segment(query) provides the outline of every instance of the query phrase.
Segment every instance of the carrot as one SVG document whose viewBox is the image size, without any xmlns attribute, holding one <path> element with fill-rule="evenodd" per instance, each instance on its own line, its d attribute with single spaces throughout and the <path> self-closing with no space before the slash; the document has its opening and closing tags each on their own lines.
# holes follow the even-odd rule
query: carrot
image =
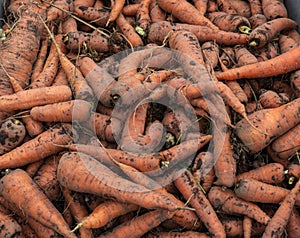
<svg viewBox="0 0 300 238">
<path fill-rule="evenodd" d="M 288 52 L 289 50 L 298 46 L 297 42 L 292 38 L 286 35 L 280 34 L 279 37 L 279 41 L 278 41 L 280 49 L 280 52 L 283 53 Z"/>
<path fill-rule="evenodd" d="M 249 34 L 251 30 L 250 22 L 249 22 L 247 18 L 240 15 L 234 14 L 229 14 L 225 12 L 212 12 L 207 15 L 208 19 L 214 24 L 221 30 L 226 31 L 237 32 Z"/>
<path fill-rule="evenodd" d="M 70 32 L 75 32 L 79 29 L 76 28 L 78 27 L 77 24 L 76 20 L 72 17 L 70 16 L 66 18 L 62 23 L 62 33 L 65 34 L 69 33 Z"/>
<path fill-rule="evenodd" d="M 41 166 L 44 162 L 43 160 L 41 160 L 31 163 L 28 165 L 27 166 L 25 170 L 30 177 L 34 177 Z"/>
<path fill-rule="evenodd" d="M 288 169 L 288 176 L 293 177 L 299 179 L 300 177 L 300 165 L 298 164 L 289 164 Z"/>
<path fill-rule="evenodd" d="M 61 20 L 65 19 L 68 15 L 67 12 L 72 12 L 73 8 L 73 3 L 67 2 L 69 1 L 60 0 L 56 0 L 52 2 L 51 3 L 46 1 L 43 2 L 50 5 L 47 9 L 46 19 L 48 22 L 52 22 Z"/>
<path fill-rule="evenodd" d="M 234 80 L 244 78 L 261 78 L 275 76 L 293 71 L 299 69 L 299 64 L 300 47 L 293 48 L 289 51 L 269 60 L 262 62 L 260 62 L 249 65 L 227 70 L 226 72 L 221 72 L 215 76 L 220 80 Z"/>
<path fill-rule="evenodd" d="M 218 7 L 216 2 L 213 0 L 208 0 L 207 9 L 207 13 L 212 12 L 218 11 Z"/>
<path fill-rule="evenodd" d="M 247 43 L 248 35 L 244 34 L 240 34 L 232 32 L 228 32 L 203 26 L 186 24 L 178 23 L 172 23 L 164 21 L 160 21 L 162 22 L 158 22 L 151 24 L 148 33 L 148 41 L 159 44 L 163 42 L 165 37 L 173 30 L 182 29 L 188 30 L 196 35 L 200 43 L 202 43 L 213 39 L 216 43 L 221 44 L 228 45 L 243 44 Z"/>
<path fill-rule="evenodd" d="M 259 96 L 259 101 L 263 107 L 264 108 L 275 108 L 283 105 L 288 102 L 288 101 L 279 94 L 271 90 L 268 90 L 264 92 Z"/>
<path fill-rule="evenodd" d="M 213 41 L 207 41 L 203 43 L 201 47 L 202 50 L 205 63 L 208 65 L 213 69 L 218 65 L 219 52 L 219 46 Z"/>
<path fill-rule="evenodd" d="M 16 119 L 8 119 L 4 121 L 3 122 L 0 127 L 0 155 L 2 155 L 12 150 L 22 143 L 23 139 L 24 139 L 26 134 L 26 130 L 22 122 Z"/>
<path fill-rule="evenodd" d="M 139 8 L 140 4 L 141 3 L 135 3 L 133 4 L 129 4 L 124 6 L 122 10 L 122 14 L 125 16 L 136 16 L 138 8 Z"/>
<path fill-rule="evenodd" d="M 277 163 L 270 163 L 261 167 L 255 168 L 257 169 L 250 170 L 241 174 L 236 175 L 236 184 L 241 179 L 247 178 L 251 178 L 265 183 L 274 184 L 282 183 L 285 178 L 285 173 L 284 168 L 281 164 Z"/>
<path fill-rule="evenodd" d="M 118 17 L 120 13 L 121 13 L 123 8 L 125 4 L 125 0 L 115 0 L 111 2 L 113 3 L 112 6 L 111 11 L 109 17 L 109 18 L 106 24 L 107 25 L 111 22 L 115 21 Z"/>
<path fill-rule="evenodd" d="M 253 54 L 244 46 L 238 45 L 234 47 L 235 57 L 237 62 L 237 66 L 241 66 L 251 64 L 253 63 L 257 63 L 258 61 L 254 54 Z"/>
<path fill-rule="evenodd" d="M 278 0 L 262 0 L 262 6 L 263 12 L 266 17 L 268 20 L 272 20 L 278 18 L 284 18 L 288 16 L 287 14 L 287 10 L 284 5 L 282 1 Z"/>
<path fill-rule="evenodd" d="M 88 212 L 83 199 L 83 195 L 75 192 L 76 193 L 71 192 L 71 191 L 64 187 L 61 187 L 62 192 L 66 202 L 67 202 L 68 206 L 69 209 L 74 218 L 77 222 L 81 220 L 88 215 Z M 92 232 L 90 229 L 82 227 L 82 228 L 79 229 L 80 235 L 80 237 L 84 237 L 89 238 L 87 237 L 92 237 Z"/>
<path fill-rule="evenodd" d="M 110 200 L 107 200 L 95 208 L 89 215 L 82 219 L 74 229 L 75 230 L 76 230 L 81 227 L 88 228 L 100 228 L 104 226 L 114 219 L 115 218 L 127 213 L 131 211 L 135 211 L 138 210 L 139 206 L 134 204 L 124 203 L 119 202 Z"/>
<path fill-rule="evenodd" d="M 60 156 L 59 156 L 53 155 L 55 156 L 51 156 L 45 160 L 45 162 L 41 165 L 39 169 L 33 178 L 33 180 L 42 190 L 50 201 L 55 201 L 59 199 L 60 193 L 60 188 L 56 176 L 57 167 Z"/>
<path fill-rule="evenodd" d="M 299 136 L 298 136 L 300 125 L 296 125 L 296 126 L 292 128 L 284 134 L 280 136 L 271 143 L 268 147 L 268 153 L 272 159 L 273 160 L 284 165 L 285 167 L 289 163 L 288 159 L 295 155 L 299 149 Z"/>
<path fill-rule="evenodd" d="M 265 16 L 265 14 L 264 16 L 261 12 L 261 14 L 255 14 L 253 15 L 249 18 L 248 19 L 251 25 L 251 29 L 253 30 L 260 26 L 261 25 L 267 22 L 267 20 Z"/>
<path fill-rule="evenodd" d="M 46 104 L 66 101 L 71 99 L 71 89 L 67 86 L 50 86 L 52 87 L 47 87 L 31 89 L 20 91 L 16 93 L 2 96 L 0 96 L 0 111 L 9 111 L 29 109 L 35 106 L 45 105 Z"/>
<path fill-rule="evenodd" d="M 251 236 L 252 222 L 251 218 L 250 218 L 246 216 L 244 216 L 243 221 L 243 228 L 244 238 L 251 238 Z"/>
<path fill-rule="evenodd" d="M 162 21 L 165 21 L 166 19 L 166 15 L 164 11 L 158 6 L 157 1 L 158 0 L 155 0 L 151 1 L 149 8 L 150 6 L 150 13 L 151 23 Z"/>
<path fill-rule="evenodd" d="M 77 68 L 77 67 L 73 65 L 71 61 L 67 58 L 65 54 L 63 54 L 61 49 L 55 39 L 53 35 L 49 29 L 46 25 L 44 21 L 43 23 L 44 23 L 50 37 L 55 45 L 59 58 L 61 64 L 67 76 L 68 81 L 72 90 L 74 97 L 77 99 L 87 100 L 88 101 L 92 99 L 94 95 L 92 90 L 84 78 L 82 74 Z"/>
<path fill-rule="evenodd" d="M 74 6 L 73 11 L 76 16 L 83 20 L 93 23 L 98 26 L 101 27 L 105 27 L 107 22 L 109 18 L 110 12 L 108 9 L 104 8 L 99 8 L 80 6 Z"/>
<path fill-rule="evenodd" d="M 222 211 L 228 214 L 238 214 L 248 216 L 248 217 L 253 219 L 260 223 L 264 224 L 268 224 L 269 220 L 270 222 L 270 217 L 255 204 L 251 202 L 245 201 L 236 196 L 234 192 L 230 189 L 226 189 L 224 190 L 220 187 L 215 186 L 211 188 L 208 194 L 208 198 L 211 203 L 216 210 Z"/>
<path fill-rule="evenodd" d="M 18 147 L 12 150 L 11 151 L 0 156 L 0 168 L 2 169 L 11 168 L 15 168 L 35 162 L 44 158 L 57 153 L 65 149 L 55 145 L 59 144 L 61 145 L 68 144 L 72 139 L 72 132 L 71 125 L 67 124 L 61 124 L 47 130 L 36 137 L 24 143 Z"/>
<path fill-rule="evenodd" d="M 91 105 L 89 102 L 82 100 L 72 100 L 64 102 L 63 102 L 45 105 L 43 106 L 34 107 L 30 110 L 30 114 L 33 119 L 38 121 L 55 122 L 71 122 L 76 121 L 80 122 L 88 120 L 91 114 Z"/>
<path fill-rule="evenodd" d="M 99 236 L 97 237 L 100 238 L 114 238 L 129 237 L 136 238 L 140 237 L 152 229 L 156 227 L 164 221 L 171 218 L 172 217 L 174 213 L 169 212 L 164 210 L 158 210 L 149 211 L 144 214 L 134 218 L 115 227 L 112 231 Z"/>
<path fill-rule="evenodd" d="M 34 183 L 32 179 L 28 176 L 26 172 L 20 169 L 16 169 L 5 176 L 1 180 L 0 193 L 3 198 L 11 203 L 15 206 L 22 209 L 24 213 L 37 220 L 46 226 L 53 229 L 66 237 L 77 237 L 73 234 L 72 234 L 68 226 L 61 215 L 43 193 L 39 190 L 38 186 Z"/>
<path fill-rule="evenodd" d="M 193 0 L 194 5 L 197 10 L 202 14 L 204 15 L 205 14 L 207 10 L 208 0 Z"/>
<path fill-rule="evenodd" d="M 133 47 L 141 46 L 145 45 L 144 44 L 142 39 L 135 30 L 129 23 L 123 15 L 121 12 L 116 20 L 116 23 L 118 26 L 120 30 L 125 36 Z"/>
<path fill-rule="evenodd" d="M 262 237 L 265 238 L 272 236 L 273 237 L 278 237 L 278 238 L 282 236 L 284 232 L 284 230 L 288 222 L 293 208 L 295 203 L 296 197 L 299 192 L 300 186 L 300 179 L 295 185 L 294 187 L 285 198 L 282 202 L 270 221 L 266 227 L 265 231 Z"/>
<path fill-rule="evenodd" d="M 107 197 L 111 197 L 121 202 L 129 203 L 133 203 L 149 209 L 160 208 L 171 211 L 175 211 L 178 207 L 167 197 L 147 189 L 144 187 L 133 183 L 121 177 L 91 157 L 82 153 L 73 152 L 69 153 L 65 153 L 61 158 L 58 167 L 57 177 L 61 185 L 69 189 L 74 191 L 88 193 Z M 76 182 L 78 181 L 77 175 L 83 181 L 80 183 Z M 66 172 L 69 167 L 70 173 Z M 88 181 L 96 181 L 92 183 Z"/>
<path fill-rule="evenodd" d="M 274 185 L 267 184 L 254 179 L 248 178 L 243 178 L 245 179 L 240 179 L 236 186 L 235 190 L 235 194 L 240 198 L 251 202 L 268 203 L 277 204 L 281 202 L 286 196 L 289 192 L 290 190 Z M 300 201 L 300 196 L 298 196 L 296 201 L 296 205 L 298 206 Z"/>
<path fill-rule="evenodd" d="M 154 234 L 150 233 L 147 236 L 146 234 L 146 238 L 209 238 L 209 236 L 204 233 L 202 233 L 194 231 L 187 231 L 179 232 L 173 231 L 165 232 L 161 231 Z"/>
<path fill-rule="evenodd" d="M 279 18 L 267 22 L 257 27 L 250 33 L 249 38 L 249 42 L 248 44 L 253 47 L 260 48 L 264 46 L 274 38 L 276 34 L 284 30 L 293 29 L 297 28 L 297 22 L 294 21 L 288 18 Z"/>
<path fill-rule="evenodd" d="M 74 0 L 73 4 L 75 5 L 73 6 L 79 6 L 92 7 L 94 6 L 95 0 L 87 0 L 89 1 L 81 0 Z"/>
<path fill-rule="evenodd" d="M 141 0 L 139 4 L 139 9 L 138 7 L 136 15 L 138 26 L 141 28 L 145 31 L 147 31 L 149 27 L 151 22 L 150 13 L 150 4 L 152 0 Z"/>
<path fill-rule="evenodd" d="M 61 68 L 57 70 L 59 71 L 58 72 L 52 84 L 52 86 L 63 85 L 69 85 L 69 83 L 68 83 L 66 75 L 63 69 Z"/>
<path fill-rule="evenodd" d="M 34 64 L 32 71 L 31 77 L 31 81 L 36 80 L 36 79 L 41 72 L 42 72 L 44 63 L 47 57 L 48 49 L 48 43 L 49 43 L 48 39 L 43 39 L 41 42 L 39 52 L 37 56 L 37 58 Z"/>
<path fill-rule="evenodd" d="M 229 14 L 237 14 L 237 12 L 231 4 L 231 1 L 225 0 L 217 0 L 216 2 L 219 9 L 220 10 Z"/>
<path fill-rule="evenodd" d="M 237 81 L 226 81 L 225 83 L 228 87 L 239 100 L 242 103 L 246 103 L 248 100 L 247 96 L 241 86 Z"/>
<path fill-rule="evenodd" d="M 237 14 L 246 18 L 248 18 L 252 15 L 249 1 L 233 0 L 231 0 L 230 3 L 231 5 L 237 13 Z"/>
<path fill-rule="evenodd" d="M 180 0 L 169 0 L 167 1 L 157 0 L 159 7 L 166 11 L 170 13 L 184 23 L 209 27 L 209 28 L 217 30 L 219 28 L 216 26 L 211 22 L 202 14 L 191 4 L 184 0 L 178 1 Z"/>
<path fill-rule="evenodd" d="M 3 237 L 17 237 L 20 235 L 21 231 L 21 227 L 17 222 L 17 221 L 10 216 L 1 212 L 0 213 L 0 223 L 2 230 L 1 228 L 0 235 Z"/>
<path fill-rule="evenodd" d="M 187 170 L 182 170 L 180 174 L 176 174 L 174 183 L 177 188 L 184 197 L 191 205 L 195 210 L 195 211 L 210 233 L 214 237 L 226 237 L 224 229 L 215 212 L 210 203 L 201 190 L 199 186 L 194 179 L 193 175 Z"/>
<path fill-rule="evenodd" d="M 251 14 L 252 16 L 256 14 L 262 14 L 263 12 L 262 5 L 260 0 L 248 0 L 250 6 Z"/>
<path fill-rule="evenodd" d="M 295 238 L 299 236 L 300 234 L 300 218 L 299 214 L 296 209 L 295 206 L 292 210 L 291 214 L 289 218 L 289 220 L 287 224 L 286 229 L 287 232 L 289 237 L 291 238 Z"/>
<path fill-rule="evenodd" d="M 275 80 L 277 81 L 274 81 L 272 89 L 276 92 L 280 94 L 283 98 L 293 99 L 294 98 L 294 94 L 293 90 L 291 86 L 288 82 L 286 82 L 279 80 Z"/>
</svg>

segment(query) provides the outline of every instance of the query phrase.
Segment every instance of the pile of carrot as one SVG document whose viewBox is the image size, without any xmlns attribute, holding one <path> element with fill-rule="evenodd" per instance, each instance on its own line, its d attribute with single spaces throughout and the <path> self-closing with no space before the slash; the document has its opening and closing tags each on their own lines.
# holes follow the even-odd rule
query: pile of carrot
<svg viewBox="0 0 300 238">
<path fill-rule="evenodd" d="M 57 237 L 78 238 L 109 237 L 214 237 L 218 238 L 233 237 L 279 237 L 300 238 L 300 36 L 297 22 L 289 18 L 284 4 L 278 0 L 110 0 L 54 0 L 11 0 L 5 10 L 0 45 L 0 237 L 44 238 Z"/>
</svg>

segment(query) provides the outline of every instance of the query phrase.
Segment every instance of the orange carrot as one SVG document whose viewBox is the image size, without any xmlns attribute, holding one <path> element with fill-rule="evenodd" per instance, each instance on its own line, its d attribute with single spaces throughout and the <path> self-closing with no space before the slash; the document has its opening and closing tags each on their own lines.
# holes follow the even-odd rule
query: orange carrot
<svg viewBox="0 0 300 238">
<path fill-rule="evenodd" d="M 62 145 L 70 143 L 72 139 L 72 129 L 70 124 L 61 124 L 47 130 L 36 137 L 24 143 L 18 147 L 12 150 L 11 151 L 0 156 L 0 168 L 2 169 L 11 168 L 15 168 L 23 166 L 42 159 L 46 157 L 57 153 L 65 149 L 56 145 L 58 144 Z"/>
<path fill-rule="evenodd" d="M 25 170 L 30 177 L 34 177 L 41 166 L 44 162 L 43 160 L 41 160 L 31 163 L 28 165 L 27 166 Z"/>
<path fill-rule="evenodd" d="M 52 84 L 52 86 L 63 85 L 69 85 L 69 83 L 68 83 L 66 75 L 63 69 L 61 68 L 57 70 L 59 71 L 58 72 Z"/>
<path fill-rule="evenodd" d="M 251 29 L 253 30 L 260 26 L 261 25 L 267 22 L 267 20 L 265 16 L 265 14 L 264 16 L 261 12 L 261 14 L 255 14 L 253 15 L 249 18 L 248 19 L 251 25 Z"/>
<path fill-rule="evenodd" d="M 133 4 L 129 4 L 123 7 L 122 12 L 123 15 L 126 16 L 136 16 L 138 8 L 139 8 L 140 4 L 141 3 L 135 3 Z"/>
<path fill-rule="evenodd" d="M 60 156 L 53 155 L 46 159 L 43 165 L 42 164 L 34 177 L 33 176 L 33 181 L 41 188 L 47 197 L 50 201 L 55 201 L 59 198 L 60 194 L 60 189 L 59 184 L 56 177 L 56 171 Z"/>
<path fill-rule="evenodd" d="M 228 214 L 238 214 L 247 216 L 255 220 L 260 223 L 264 224 L 268 224 L 269 220 L 270 222 L 270 217 L 255 204 L 247 201 L 245 201 L 237 197 L 232 190 L 228 189 L 223 190 L 221 187 L 216 186 L 211 188 L 208 194 L 208 198 L 211 203 L 214 207 L 216 209 L 220 211 L 222 211 Z"/>
<path fill-rule="evenodd" d="M 166 19 L 166 15 L 164 11 L 158 6 L 157 1 L 158 0 L 153 0 L 152 2 L 151 0 L 150 7 L 150 15 L 151 21 L 152 23 L 161 21 L 165 21 Z"/>
<path fill-rule="evenodd" d="M 292 38 L 286 35 L 280 34 L 279 37 L 279 41 L 278 41 L 280 49 L 280 52 L 283 53 L 287 52 L 288 51 L 293 48 L 294 48 L 298 46 L 297 42 Z"/>
<path fill-rule="evenodd" d="M 135 30 L 129 23 L 123 15 L 121 12 L 116 20 L 116 23 L 120 29 L 121 31 L 126 37 L 130 43 L 133 47 L 141 46 L 145 45 L 144 44 L 142 39 Z"/>
<path fill-rule="evenodd" d="M 57 21 L 62 20 L 68 16 L 67 12 L 72 11 L 73 9 L 73 3 L 62 0 L 56 0 L 50 3 L 52 4 L 49 7 L 48 5 L 46 20 L 49 22 L 53 21 Z M 46 2 L 44 3 L 48 4 L 51 2 Z M 63 9 L 64 11 L 60 10 Z"/>
<path fill-rule="evenodd" d="M 150 26 L 151 21 L 150 14 L 150 4 L 152 0 L 141 0 L 139 4 L 139 8 L 137 9 L 137 13 L 136 15 L 138 26 L 142 28 L 143 30 L 147 31 L 149 26 Z"/>
<path fill-rule="evenodd" d="M 0 213 L 0 223 L 1 227 L 0 236 L 3 237 L 17 237 L 20 235 L 21 231 L 21 227 L 17 222 L 17 221 L 10 216 L 1 212 Z"/>
<path fill-rule="evenodd" d="M 93 210 L 92 213 L 87 216 L 80 221 L 74 230 L 75 230 L 81 227 L 88 228 L 93 228 L 93 229 L 102 227 L 109 223 L 110 221 L 117 217 L 127 213 L 131 211 L 133 211 L 137 210 L 140 206 L 133 204 L 121 203 L 116 201 L 108 200 L 102 203 Z"/>
<path fill-rule="evenodd" d="M 258 62 L 258 61 L 254 54 L 251 53 L 246 47 L 239 45 L 238 45 L 234 47 L 235 57 L 237 62 L 237 66 L 241 66 L 250 64 Z"/>
<path fill-rule="evenodd" d="M 251 218 L 247 217 L 249 216 L 244 216 L 243 221 L 243 228 L 244 238 L 251 238 L 252 222 Z"/>
<path fill-rule="evenodd" d="M 99 8 L 99 9 L 92 7 L 78 6 L 74 6 L 74 7 L 73 11 L 75 15 L 83 20 L 94 23 L 95 24 L 98 26 L 102 27 L 106 27 L 105 26 L 109 18 L 110 12 L 108 9 L 104 8 Z"/>
<path fill-rule="evenodd" d="M 73 152 L 69 153 L 65 153 L 61 158 L 58 167 L 57 177 L 61 185 L 66 187 L 71 190 L 79 192 L 88 193 L 108 197 L 112 197 L 118 201 L 128 203 L 133 203 L 149 209 L 162 208 L 171 211 L 175 211 L 178 207 L 170 199 L 165 196 L 147 189 L 140 185 L 135 184 L 126 179 L 123 178 L 116 174 L 93 158 L 81 153 Z M 70 173 L 68 173 L 66 168 L 69 168 Z M 77 182 L 79 177 L 81 181 L 80 183 Z M 88 181 L 95 181 L 92 183 Z"/>
<path fill-rule="evenodd" d="M 259 101 L 263 108 L 275 108 L 281 106 L 286 103 L 289 102 L 284 97 L 277 93 L 271 90 L 268 90 L 264 92 L 259 96 Z"/>
<path fill-rule="evenodd" d="M 78 30 L 77 27 L 77 23 L 75 19 L 72 17 L 70 16 L 66 18 L 62 23 L 62 33 L 65 34 L 66 34 L 70 32 L 76 32 Z"/>
<path fill-rule="evenodd" d="M 24 139 L 26 134 L 26 130 L 22 122 L 16 119 L 8 119 L 4 121 L 3 121 L 0 127 L 0 133 L 1 137 L 0 142 L 0 155 L 2 155 L 12 150 L 22 143 L 23 139 Z"/>
<path fill-rule="evenodd" d="M 263 12 L 262 5 L 260 0 L 248 0 L 250 6 L 251 12 L 251 14 L 252 16 L 256 14 L 262 14 Z"/>
<path fill-rule="evenodd" d="M 258 27 L 257 27 L 250 33 L 249 38 L 249 45 L 253 47 L 260 48 L 264 46 L 274 38 L 276 34 L 282 31 L 282 30 L 295 29 L 297 26 L 297 22 L 294 21 L 288 18 L 279 18 L 267 22 Z"/>
<path fill-rule="evenodd" d="M 261 78 L 275 76 L 293 71 L 299 69 L 300 59 L 300 47 L 294 48 L 289 51 L 269 60 L 262 62 L 255 63 L 250 65 L 243 66 L 236 68 L 227 70 L 227 71 L 217 74 L 216 73 L 216 77 L 220 80 L 234 80 L 242 78 Z"/>
<path fill-rule="evenodd" d="M 47 57 L 48 47 L 48 39 L 43 39 L 45 40 L 42 40 L 38 55 L 33 67 L 31 77 L 31 81 L 36 79 L 41 72 L 42 72 L 44 63 Z"/>
<path fill-rule="evenodd" d="M 31 89 L 26 90 L 22 91 L 12 94 L 0 96 L 0 111 L 7 111 L 20 110 L 29 109 L 35 106 L 43 105 L 51 103 L 60 102 L 66 101 L 71 99 L 71 89 L 67 86 L 50 86 L 52 87 L 47 87 Z"/>
<path fill-rule="evenodd" d="M 158 5 L 164 10 L 170 13 L 184 23 L 209 27 L 209 28 L 218 30 L 218 27 L 216 26 L 211 22 L 202 14 L 191 4 L 184 0 L 178 1 L 180 0 L 157 0 Z"/>
<path fill-rule="evenodd" d="M 217 65 L 218 64 L 219 52 L 219 46 L 213 41 L 207 41 L 203 43 L 201 47 L 203 54 L 204 59 L 206 64 L 210 66 L 213 70 Z"/>
<path fill-rule="evenodd" d="M 252 15 L 249 1 L 233 0 L 231 0 L 230 3 L 231 5 L 237 13 L 237 14 L 246 18 L 248 18 Z"/>
<path fill-rule="evenodd" d="M 298 164 L 289 164 L 288 169 L 288 174 L 290 177 L 294 177 L 295 178 L 300 179 L 300 165 Z"/>
<path fill-rule="evenodd" d="M 179 232 L 171 231 L 165 232 L 161 231 L 154 234 L 151 233 L 147 234 L 146 238 L 188 238 L 209 238 L 209 236 L 204 233 L 202 233 L 194 231 L 187 231 Z"/>
<path fill-rule="evenodd" d="M 122 10 L 125 4 L 125 0 L 116 0 L 112 1 L 113 5 L 112 3 L 112 8 L 110 13 L 109 18 L 106 24 L 107 25 L 111 22 L 115 21 L 118 17 Z"/>
<path fill-rule="evenodd" d="M 83 0 L 74 0 L 73 4 L 75 5 L 73 6 L 79 6 L 92 7 L 94 6 L 95 0 L 87 0 L 89 1 Z"/>
<path fill-rule="evenodd" d="M 299 237 L 300 233 L 300 217 L 298 212 L 295 207 L 292 210 L 289 220 L 287 224 L 286 230 L 290 238 L 295 238 Z"/>
<path fill-rule="evenodd" d="M 30 114 L 33 119 L 38 121 L 55 122 L 69 122 L 76 121 L 80 122 L 88 120 L 91 114 L 91 105 L 89 102 L 82 100 L 70 100 L 72 101 L 61 102 L 42 106 L 34 107 L 30 110 Z"/>
<path fill-rule="evenodd" d="M 142 215 L 136 217 L 115 227 L 111 232 L 108 232 L 102 235 L 98 236 L 98 238 L 121 238 L 125 236 L 126 237 L 138 238 L 140 237 L 149 231 L 156 227 L 164 221 L 171 218 L 172 217 L 174 213 L 169 212 L 164 210 L 162 210 L 156 209 L 158 210 L 149 211 Z"/>
<path fill-rule="evenodd" d="M 197 10 L 204 15 L 206 13 L 208 2 L 208 0 L 193 0 L 194 5 Z"/>
<path fill-rule="evenodd" d="M 188 30 L 196 35 L 200 43 L 205 42 L 209 40 L 214 40 L 216 43 L 221 44 L 228 45 L 243 44 L 247 43 L 248 35 L 246 34 L 240 34 L 232 32 L 228 32 L 203 26 L 186 24 L 178 23 L 173 23 L 162 21 L 151 24 L 148 34 L 148 41 L 154 43 L 161 44 L 166 36 L 173 30 L 182 29 Z"/>
<path fill-rule="evenodd" d="M 285 175 L 284 168 L 281 164 L 277 163 L 270 163 L 263 166 L 243 173 L 236 176 L 236 182 L 237 184 L 240 179 L 246 178 L 250 178 L 266 183 L 272 184 L 276 184 L 280 183 L 285 179 Z"/>
<path fill-rule="evenodd" d="M 247 96 L 239 83 L 240 82 L 234 81 L 226 81 L 225 83 L 228 87 L 239 100 L 242 103 L 246 103 L 248 100 Z"/>
<path fill-rule="evenodd" d="M 262 0 L 261 2 L 264 15 L 265 15 L 268 20 L 272 20 L 278 18 L 284 18 L 288 16 L 287 14 L 287 10 L 284 5 L 282 1 L 278 0 Z"/>
<path fill-rule="evenodd" d="M 55 230 L 66 237 L 77 237 L 73 234 L 72 234 L 68 226 L 61 215 L 54 206 L 40 190 L 30 177 L 28 176 L 26 172 L 20 169 L 16 169 L 5 176 L 1 179 L 0 193 L 3 198 L 22 210 L 26 215 L 31 217 L 35 219 L 46 226 Z"/>
<path fill-rule="evenodd" d="M 243 178 L 245 179 L 240 179 L 236 186 L 235 190 L 235 194 L 240 198 L 250 202 L 269 203 L 277 204 L 279 203 L 286 197 L 290 190 L 274 185 L 272 185 L 261 182 L 254 179 L 248 178 Z M 297 196 L 296 205 L 298 206 L 300 202 L 300 196 Z"/>
<path fill-rule="evenodd" d="M 300 186 L 300 179 L 295 185 L 294 187 L 285 198 L 282 202 L 281 204 L 266 227 L 265 231 L 262 237 L 264 238 L 271 237 L 278 237 L 278 238 L 282 236 L 284 232 L 284 230 L 289 220 L 292 210 L 294 206 L 297 194 L 299 194 Z"/>
</svg>

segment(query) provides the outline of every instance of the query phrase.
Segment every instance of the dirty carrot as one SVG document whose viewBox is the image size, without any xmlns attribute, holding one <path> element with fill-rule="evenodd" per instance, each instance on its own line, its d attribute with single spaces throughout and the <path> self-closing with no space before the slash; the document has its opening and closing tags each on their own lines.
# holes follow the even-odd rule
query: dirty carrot
<svg viewBox="0 0 300 238">
<path fill-rule="evenodd" d="M 149 26 L 150 26 L 151 20 L 149 10 L 150 12 L 150 3 L 153 1 L 151 0 L 141 0 L 139 4 L 139 9 L 138 7 L 136 15 L 138 26 L 141 28 L 145 31 L 147 31 Z"/>
<path fill-rule="evenodd" d="M 263 13 L 269 21 L 277 18 L 284 18 L 288 16 L 286 7 L 285 7 L 283 2 L 279 0 L 262 0 L 261 2 Z"/>
</svg>

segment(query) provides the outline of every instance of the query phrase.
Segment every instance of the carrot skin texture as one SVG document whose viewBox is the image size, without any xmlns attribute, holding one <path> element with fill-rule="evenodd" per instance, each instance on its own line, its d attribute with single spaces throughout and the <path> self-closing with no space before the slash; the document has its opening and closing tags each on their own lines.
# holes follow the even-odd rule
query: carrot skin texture
<svg viewBox="0 0 300 238">
<path fill-rule="evenodd" d="M 210 203 L 207 199 L 194 179 L 192 174 L 186 170 L 180 175 L 175 180 L 175 185 L 180 192 L 186 200 L 188 200 L 192 207 L 196 209 L 195 211 L 204 224 L 206 226 L 213 237 L 226 237 L 225 231 L 214 210 Z"/>
<path fill-rule="evenodd" d="M 265 109 L 255 112 L 249 115 L 248 118 L 255 127 L 260 130 L 257 130 L 252 127 L 250 127 L 248 122 L 244 119 L 240 120 L 236 125 L 236 129 L 235 130 L 236 134 L 241 140 L 251 153 L 255 153 L 261 150 L 269 145 L 271 141 L 283 134 L 298 124 L 300 120 L 300 113 L 298 109 L 300 105 L 300 100 L 299 98 L 292 101 L 277 108 Z"/>
<path fill-rule="evenodd" d="M 66 101 L 71 99 L 72 95 L 70 88 L 67 86 L 50 86 L 52 87 L 47 87 L 31 89 L 22 91 L 12 94 L 8 95 L 0 96 L 0 111 L 9 111 L 29 109 L 35 106 L 43 105 L 51 103 Z"/>
<path fill-rule="evenodd" d="M 66 237 L 73 238 L 77 237 L 70 231 L 68 226 L 61 215 L 33 181 L 27 174 L 24 170 L 16 169 L 1 179 L 0 186 L 0 193 L 4 198 L 12 203 L 17 207 L 21 208 L 27 215 L 37 220 L 46 226 L 55 230 Z M 11 186 L 12 183 L 15 186 Z"/>
<path fill-rule="evenodd" d="M 270 20 L 278 18 L 283 18 L 288 16 L 287 10 L 281 0 L 262 0 L 261 3 L 262 9 L 264 14 L 268 20 Z"/>
<path fill-rule="evenodd" d="M 170 199 L 164 196 L 147 189 L 144 187 L 133 183 L 119 176 L 103 165 L 91 157 L 81 153 L 72 152 L 70 153 L 65 153 L 61 158 L 58 167 L 58 172 L 57 174 L 60 184 L 74 191 L 88 193 L 103 196 L 112 197 L 121 202 L 133 203 L 149 209 L 160 208 L 173 211 L 178 207 Z M 72 168 L 72 173 L 66 173 L 66 168 Z M 85 178 L 83 182 L 77 183 L 84 178 Z M 122 189 L 117 187 L 122 184 Z M 128 189 L 124 190 L 128 185 Z M 90 170 L 94 171 L 92 174 Z"/>
<path fill-rule="evenodd" d="M 282 237 L 285 228 L 287 224 L 293 208 L 295 203 L 296 197 L 299 192 L 300 186 L 300 180 L 299 180 L 294 187 L 285 198 L 282 202 L 281 204 L 266 227 L 265 231 L 262 237 L 262 238 L 266 238 L 271 237 L 278 238 Z"/>
<path fill-rule="evenodd" d="M 274 58 L 261 62 L 256 63 L 249 65 L 243 66 L 236 68 L 227 70 L 227 71 L 216 74 L 217 80 L 235 80 L 245 78 L 262 78 L 281 75 L 296 70 L 300 68 L 300 47 L 298 46 L 293 49 Z"/>
<path fill-rule="evenodd" d="M 10 216 L 1 212 L 0 213 L 0 223 L 1 227 L 0 236 L 3 237 L 14 237 L 21 233 L 21 227 L 15 219 L 14 219 Z"/>
<path fill-rule="evenodd" d="M 65 145 L 72 141 L 72 126 L 69 124 L 62 124 L 55 127 L 56 128 L 51 128 L 45 131 L 36 137 L 16 148 L 7 153 L 3 154 L 0 158 L 0 169 L 15 168 L 29 164 L 40 160 L 46 157 L 57 153 L 65 149 L 54 144 Z"/>
</svg>

